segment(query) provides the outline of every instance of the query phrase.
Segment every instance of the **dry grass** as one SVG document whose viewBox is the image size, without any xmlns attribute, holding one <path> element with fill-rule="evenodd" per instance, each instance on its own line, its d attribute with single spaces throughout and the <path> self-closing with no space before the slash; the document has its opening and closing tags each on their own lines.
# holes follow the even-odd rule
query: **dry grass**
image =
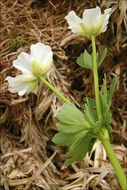
<svg viewBox="0 0 127 190">
<path fill-rule="evenodd" d="M 84 70 L 76 65 L 76 59 L 85 48 L 91 52 L 91 45 L 89 40 L 78 35 L 73 34 L 68 28 L 67 24 L 64 18 L 71 9 L 75 10 L 80 16 L 84 9 L 97 6 L 96 1 L 82 0 L 78 1 L 56 0 L 30 0 L 26 1 L 20 0 L 1 0 L 1 31 L 0 29 L 1 43 L 0 47 L 1 53 L 1 58 L 0 69 L 1 67 L 0 105 L 1 121 L 0 119 L 1 149 L 1 176 L 0 189 L 11 190 L 37 190 L 41 189 L 48 190 L 55 190 L 59 189 L 64 190 L 88 190 L 106 190 L 116 190 L 120 188 L 114 174 L 114 171 L 107 157 L 104 149 L 98 140 L 94 146 L 91 159 L 87 155 L 82 162 L 72 164 L 69 168 L 65 168 L 63 164 L 65 160 L 64 154 L 68 149 L 58 146 L 52 143 L 52 139 L 56 131 L 55 125 L 57 121 L 55 117 L 64 103 L 52 93 L 42 82 L 39 86 L 39 91 L 37 97 L 33 94 L 27 95 L 20 97 L 16 94 L 12 94 L 8 92 L 8 85 L 5 80 L 6 76 L 15 76 L 20 73 L 12 66 L 13 60 L 17 58 L 18 54 L 23 51 L 27 52 L 31 44 L 39 41 L 51 46 L 54 54 L 54 64 L 47 75 L 47 79 L 62 93 L 69 99 L 78 106 L 83 104 L 83 98 L 86 96 L 94 97 L 93 84 L 93 76 L 88 70 Z M 126 172 L 127 163 L 126 156 L 127 139 L 126 132 L 126 118 L 127 112 L 126 107 L 126 98 L 127 88 L 126 83 L 127 79 L 126 70 L 127 63 L 126 58 L 127 36 L 127 19 L 126 15 L 127 7 L 127 3 L 123 0 L 119 1 L 115 0 L 114 1 L 98 0 L 98 4 L 103 8 L 112 7 L 112 14 L 108 29 L 105 33 L 98 37 L 96 41 L 99 53 L 103 52 L 104 47 L 108 47 L 108 53 L 104 63 L 99 70 L 100 80 L 101 87 L 102 83 L 103 72 L 107 73 L 108 83 L 111 85 L 112 77 L 117 75 L 119 78 L 113 101 L 112 108 L 113 120 L 112 124 L 114 131 L 111 135 L 112 146 L 122 166 Z"/>
</svg>

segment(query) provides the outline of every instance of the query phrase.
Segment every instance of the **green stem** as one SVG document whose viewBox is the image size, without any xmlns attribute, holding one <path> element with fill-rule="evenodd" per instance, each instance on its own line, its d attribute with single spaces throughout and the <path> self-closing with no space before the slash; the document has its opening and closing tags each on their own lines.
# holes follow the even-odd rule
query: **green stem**
<svg viewBox="0 0 127 190">
<path fill-rule="evenodd" d="M 114 169 L 119 182 L 121 187 L 123 190 L 127 190 L 127 180 L 122 168 L 112 148 L 110 143 L 109 136 L 107 130 L 105 130 L 105 135 L 106 133 L 105 137 L 100 138 L 101 141 L 106 151 L 112 165 Z"/>
<path fill-rule="evenodd" d="M 98 117 L 99 121 L 102 117 L 101 108 L 100 100 L 99 89 L 98 74 L 98 69 L 97 60 L 96 47 L 95 42 L 95 38 L 93 35 L 91 38 L 92 42 L 93 56 L 93 69 L 94 81 L 95 91 L 96 105 Z"/>
<path fill-rule="evenodd" d="M 98 136 L 102 143 L 106 151 L 112 165 L 114 169 L 119 182 L 123 190 L 126 190 L 127 188 L 127 180 L 120 164 L 112 148 L 110 143 L 108 131 L 106 129 L 102 128 L 100 132 L 100 134 L 98 134 Z M 97 56 L 96 51 L 95 36 L 92 36 L 91 38 L 92 42 L 93 56 L 93 69 L 94 81 L 95 91 L 96 105 L 98 117 L 99 120 L 103 119 L 102 118 L 101 106 L 100 101 L 99 86 L 98 77 L 98 73 Z"/>
<path fill-rule="evenodd" d="M 58 90 L 57 92 L 57 89 L 52 86 L 43 76 L 39 76 L 39 79 L 49 87 L 54 93 L 58 96 L 66 103 L 70 103 L 70 101 L 63 96 Z"/>
</svg>

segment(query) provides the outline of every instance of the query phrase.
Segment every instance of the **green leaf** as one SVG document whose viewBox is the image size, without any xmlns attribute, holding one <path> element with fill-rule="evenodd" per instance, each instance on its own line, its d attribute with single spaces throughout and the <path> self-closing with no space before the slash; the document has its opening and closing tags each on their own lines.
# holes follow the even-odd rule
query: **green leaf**
<svg viewBox="0 0 127 190">
<path fill-rule="evenodd" d="M 68 134 L 66 133 L 61 133 L 61 132 L 56 134 L 52 140 L 53 142 L 61 146 L 68 146 L 68 147 L 72 145 L 74 141 L 78 138 L 80 138 L 81 135 L 82 137 L 82 130 L 81 132 L 70 134 L 72 133 Z M 87 130 L 83 133 L 86 134 L 88 131 Z"/>
<path fill-rule="evenodd" d="M 115 87 L 117 82 L 117 78 L 114 78 L 109 92 L 107 89 L 106 80 L 106 76 L 105 74 L 103 81 L 104 85 L 103 89 L 102 94 L 100 94 L 101 105 L 103 117 L 103 121 L 101 121 L 102 123 L 101 122 L 102 126 L 103 126 L 110 132 L 112 132 L 112 126 L 111 128 L 110 124 L 112 121 L 112 116 L 110 112 L 111 101 Z"/>
<path fill-rule="evenodd" d="M 108 97 L 108 102 L 111 107 L 111 102 L 114 91 L 118 80 L 118 77 L 114 77 L 116 78 L 113 78 L 112 85 L 111 85 Z"/>
<path fill-rule="evenodd" d="M 88 151 L 89 145 L 90 142 L 93 136 L 91 133 L 83 133 L 82 131 L 82 137 L 79 138 L 70 146 L 69 151 L 66 155 L 66 157 L 72 157 L 66 161 L 65 164 L 67 166 L 68 166 L 74 162 L 77 162 L 83 159 Z"/>
<path fill-rule="evenodd" d="M 105 48 L 99 61 L 98 62 L 98 67 L 101 65 L 107 53 L 107 48 Z"/>
<path fill-rule="evenodd" d="M 104 114 L 109 110 L 108 108 L 109 106 L 107 102 L 107 98 L 108 94 L 106 80 L 106 75 L 104 75 L 103 83 L 104 85 L 103 90 L 103 94 L 101 96 L 103 106 L 103 110 Z"/>
<path fill-rule="evenodd" d="M 96 122 L 98 119 L 97 112 L 95 108 L 96 108 L 96 101 L 94 99 L 90 98 L 85 98 L 83 99 L 87 102 L 81 107 L 83 107 L 85 115 L 85 119 L 93 126 L 95 127 L 96 123 Z"/>
<path fill-rule="evenodd" d="M 109 105 L 104 106 L 106 107 L 105 114 L 105 115 L 104 119 L 105 117 L 104 122 L 109 124 L 109 122 L 110 124 L 112 120 L 112 116 L 109 110 Z"/>
<path fill-rule="evenodd" d="M 59 121 L 56 126 L 58 129 L 60 131 L 64 133 L 74 133 L 78 132 L 82 130 L 86 130 L 91 129 L 91 127 L 87 120 L 85 118 L 83 113 L 78 109 L 77 109 L 75 105 L 71 103 L 65 103 L 63 107 L 59 113 L 58 113 L 57 117 Z"/>
<path fill-rule="evenodd" d="M 77 64 L 85 68 L 92 70 L 93 69 L 93 65 L 92 61 L 93 63 L 92 59 L 92 55 L 87 52 L 87 50 L 85 50 L 84 53 L 81 54 L 79 58 L 78 56 L 76 63 L 77 61 Z"/>
<path fill-rule="evenodd" d="M 77 108 L 74 104 L 70 103 L 66 104 L 66 102 L 61 110 L 58 114 L 58 122 L 56 126 L 59 131 L 54 137 L 52 141 L 57 144 L 61 146 L 66 146 L 69 148 L 69 152 L 65 155 L 69 158 L 65 163 L 66 167 L 67 166 L 74 162 L 76 162 L 83 159 L 86 154 L 90 148 L 89 143 L 90 143 L 92 138 L 95 138 L 95 136 L 93 132 L 92 131 L 92 127 L 89 123 L 85 118 L 84 113 L 83 113 L 79 110 Z"/>
<path fill-rule="evenodd" d="M 92 118 L 95 124 L 96 123 L 95 120 L 96 122 L 95 118 L 95 114 L 96 110 L 91 108 L 96 108 L 96 101 L 92 99 L 88 98 L 86 98 L 86 100 L 88 107 L 88 111 L 92 117 Z"/>
<path fill-rule="evenodd" d="M 85 104 L 85 110 L 84 108 L 85 117 L 87 120 L 91 125 L 91 126 L 95 127 L 96 123 L 95 124 L 94 118 L 92 114 L 91 110 L 88 106 L 88 104 Z"/>
<path fill-rule="evenodd" d="M 96 101 L 93 99 L 88 97 L 83 99 L 87 102 L 89 102 L 90 108 L 96 108 Z"/>
<path fill-rule="evenodd" d="M 86 49 L 84 52 L 85 53 L 83 53 L 78 57 L 76 62 L 78 62 L 76 63 L 82 67 L 92 70 L 93 70 L 93 54 L 91 54 L 93 53 L 89 54 Z M 97 53 L 98 67 L 102 64 L 107 52 L 107 48 L 105 48 L 100 59 L 98 61 L 98 51 Z"/>
<path fill-rule="evenodd" d="M 109 132 L 113 132 L 113 130 L 111 126 L 109 125 L 105 125 L 105 127 Z"/>
<path fill-rule="evenodd" d="M 95 135 L 98 135 L 98 131 L 100 131 L 104 126 L 103 120 L 99 120 L 96 122 L 96 126 L 93 132 Z"/>
<path fill-rule="evenodd" d="M 69 146 L 73 143 L 75 138 L 75 133 L 74 135 L 70 134 L 66 134 L 59 132 L 61 133 L 58 133 L 53 137 L 52 142 L 53 142 L 61 146 Z M 69 138 L 69 142 L 68 140 Z"/>
<path fill-rule="evenodd" d="M 99 120 L 98 119 L 97 110 L 95 109 L 91 109 L 92 114 L 95 121 Z"/>
</svg>

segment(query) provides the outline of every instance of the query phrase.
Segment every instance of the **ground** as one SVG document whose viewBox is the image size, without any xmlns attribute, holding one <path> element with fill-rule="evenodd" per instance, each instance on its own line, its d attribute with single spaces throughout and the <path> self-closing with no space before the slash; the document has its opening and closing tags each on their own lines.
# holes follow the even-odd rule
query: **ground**
<svg viewBox="0 0 127 190">
<path fill-rule="evenodd" d="M 83 161 L 73 164 L 66 169 L 63 163 L 66 159 L 64 155 L 67 151 L 67 147 L 60 147 L 52 142 L 52 138 L 57 131 L 55 126 L 57 121 L 56 116 L 64 103 L 41 82 L 39 86 L 39 91 L 37 95 L 32 94 L 19 97 L 17 93 L 13 94 L 8 91 L 8 84 L 5 80 L 6 76 L 16 76 L 21 72 L 13 67 L 12 63 L 22 51 L 29 52 L 30 45 L 39 41 L 51 46 L 54 55 L 53 59 L 54 61 L 51 69 L 47 75 L 47 80 L 52 84 L 78 107 L 84 103 L 84 97 L 88 96 L 94 98 L 93 76 L 91 71 L 79 67 L 76 63 L 77 57 L 86 49 L 91 53 L 91 40 L 73 33 L 69 30 L 65 17 L 73 9 L 80 17 L 86 8 L 91 8 L 97 5 L 101 7 L 102 11 L 111 6 L 112 11 L 107 31 L 96 38 L 97 49 L 100 56 L 106 46 L 108 52 L 103 64 L 99 69 L 99 79 L 100 87 L 102 87 L 103 73 L 107 74 L 108 87 L 110 85 L 114 76 L 118 76 L 118 83 L 113 98 L 111 110 L 113 116 L 112 125 L 114 131 L 110 134 L 112 146 L 125 172 L 127 167 L 126 154 L 127 141 L 126 130 L 126 117 L 127 111 L 126 109 L 127 77 L 126 73 L 127 63 L 126 49 L 127 45 L 127 19 L 126 15 L 127 7 L 127 2 L 124 0 L 115 1 L 107 0 L 87 1 L 81 0 L 55 0 L 29 0 L 25 1 L 21 0 L 3 0 L 0 2 L 1 8 L 1 28 L 0 33 L 1 39 L 0 49 L 1 53 L 0 72 L 1 81 L 0 82 L 0 110 L 1 118 L 0 123 L 1 145 L 1 176 L 0 189 L 11 190 L 28 190 L 50 189 L 55 190 L 59 189 L 64 190 L 74 190 L 87 189 L 91 190 L 120 189 L 120 188 L 111 165 L 107 157 L 104 149 L 100 141 L 96 141 L 90 159 L 87 155 Z"/>
</svg>

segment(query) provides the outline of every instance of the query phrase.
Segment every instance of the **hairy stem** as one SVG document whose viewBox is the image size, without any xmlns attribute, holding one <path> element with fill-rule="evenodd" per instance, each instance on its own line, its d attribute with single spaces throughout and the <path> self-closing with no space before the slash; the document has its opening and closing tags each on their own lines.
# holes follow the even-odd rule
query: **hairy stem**
<svg viewBox="0 0 127 190">
<path fill-rule="evenodd" d="M 93 35 L 91 38 L 92 42 L 93 56 L 93 68 L 94 82 L 95 91 L 96 105 L 98 117 L 99 121 L 102 117 L 101 108 L 100 100 L 99 89 L 98 74 L 98 69 L 97 60 L 96 47 L 95 42 L 95 38 Z"/>
<path fill-rule="evenodd" d="M 66 103 L 70 103 L 70 101 L 66 98 L 55 88 L 42 76 L 39 76 L 39 79 L 46 85 L 59 97 Z"/>
<path fill-rule="evenodd" d="M 106 151 L 112 165 L 115 171 L 117 178 L 122 189 L 125 190 L 127 189 L 127 180 L 122 168 L 117 158 L 115 153 L 114 152 L 110 143 L 108 132 L 109 131 L 105 130 L 104 133 L 106 135 L 101 138 L 100 139 Z"/>
<path fill-rule="evenodd" d="M 119 182 L 123 190 L 126 190 L 127 188 L 127 180 L 122 168 L 112 148 L 110 143 L 108 131 L 105 129 L 103 127 L 98 135 L 98 136 L 102 143 L 106 151 L 112 165 L 114 169 Z M 94 83 L 95 91 L 96 105 L 98 117 L 99 120 L 103 119 L 102 118 L 101 106 L 100 101 L 99 89 L 98 74 L 97 56 L 96 49 L 95 41 L 95 37 L 93 35 L 91 38 L 92 42 L 93 56 L 93 67 Z"/>
</svg>

